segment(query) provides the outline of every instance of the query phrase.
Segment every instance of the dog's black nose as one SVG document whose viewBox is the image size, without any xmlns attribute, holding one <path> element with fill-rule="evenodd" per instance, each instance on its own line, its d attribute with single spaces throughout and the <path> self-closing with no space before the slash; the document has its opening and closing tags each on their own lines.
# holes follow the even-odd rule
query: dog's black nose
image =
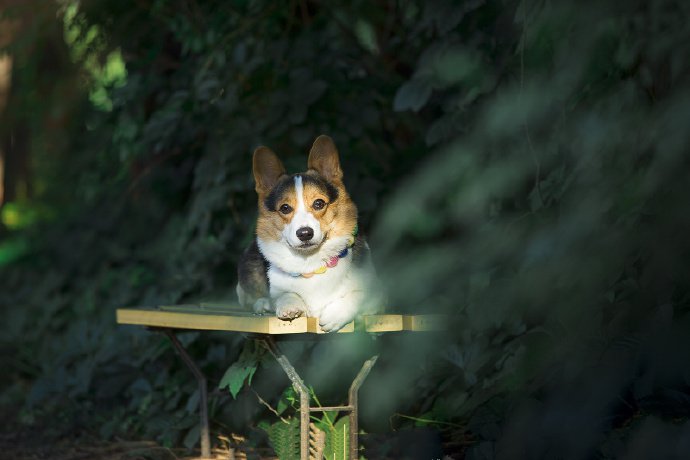
<svg viewBox="0 0 690 460">
<path fill-rule="evenodd" d="M 300 240 L 304 242 L 308 241 L 312 239 L 314 235 L 314 232 L 312 228 L 308 227 L 300 227 L 296 232 L 296 234 L 299 239 Z"/>
</svg>

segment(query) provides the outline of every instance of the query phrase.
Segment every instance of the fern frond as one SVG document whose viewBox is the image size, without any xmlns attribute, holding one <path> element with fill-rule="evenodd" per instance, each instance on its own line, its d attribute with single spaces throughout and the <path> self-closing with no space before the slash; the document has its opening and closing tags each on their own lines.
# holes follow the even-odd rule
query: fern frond
<svg viewBox="0 0 690 460">
<path fill-rule="evenodd" d="M 281 460 L 300 460 L 300 423 L 299 418 L 295 417 L 288 418 L 286 423 L 283 421 L 279 421 L 269 426 L 266 430 L 268 434 L 270 443 L 276 453 Z"/>
</svg>

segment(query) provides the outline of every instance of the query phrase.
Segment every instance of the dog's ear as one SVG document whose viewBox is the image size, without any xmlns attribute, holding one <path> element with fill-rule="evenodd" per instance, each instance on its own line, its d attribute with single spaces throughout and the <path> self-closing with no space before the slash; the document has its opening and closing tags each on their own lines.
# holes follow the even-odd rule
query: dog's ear
<svg viewBox="0 0 690 460">
<path fill-rule="evenodd" d="M 257 193 L 261 195 L 268 193 L 275 185 L 280 177 L 286 173 L 285 169 L 281 161 L 273 151 L 264 146 L 260 146 L 254 151 L 253 158 L 253 172 L 255 180 L 255 188 Z"/>
<path fill-rule="evenodd" d="M 340 165 L 338 152 L 334 142 L 328 135 L 320 135 L 314 142 L 309 154 L 308 163 L 308 168 L 316 171 L 322 176 L 328 180 L 338 182 L 342 180 L 343 174 Z"/>
</svg>

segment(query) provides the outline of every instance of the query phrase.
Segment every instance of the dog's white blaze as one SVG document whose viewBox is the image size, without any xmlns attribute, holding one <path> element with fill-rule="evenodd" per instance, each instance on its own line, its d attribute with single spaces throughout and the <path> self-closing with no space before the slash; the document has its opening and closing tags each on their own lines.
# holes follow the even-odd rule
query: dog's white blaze
<svg viewBox="0 0 690 460">
<path fill-rule="evenodd" d="M 303 227 L 308 227 L 312 228 L 314 235 L 310 243 L 319 245 L 323 239 L 323 235 L 319 221 L 314 216 L 311 212 L 307 211 L 304 198 L 304 189 L 302 177 L 298 174 L 294 179 L 296 198 L 296 207 L 294 215 L 289 224 L 284 227 L 282 234 L 283 238 L 293 247 L 298 247 L 304 243 L 296 235 L 297 230 Z"/>
<path fill-rule="evenodd" d="M 297 199 L 297 211 L 295 217 L 296 217 L 302 213 L 305 213 L 306 211 L 304 203 L 303 189 L 303 183 L 301 175 L 297 175 L 294 180 Z"/>
</svg>

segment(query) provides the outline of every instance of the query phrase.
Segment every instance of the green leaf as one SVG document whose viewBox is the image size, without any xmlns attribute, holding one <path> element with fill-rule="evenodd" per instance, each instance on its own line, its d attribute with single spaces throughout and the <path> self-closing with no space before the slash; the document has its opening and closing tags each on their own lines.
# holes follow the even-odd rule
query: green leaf
<svg viewBox="0 0 690 460">
<path fill-rule="evenodd" d="M 438 54 L 433 61 L 432 66 L 432 70 L 435 77 L 442 86 L 447 86 L 456 83 L 469 83 L 475 80 L 479 82 L 479 77 L 483 75 L 478 58 L 471 53 L 463 49 L 450 49 Z"/>
<path fill-rule="evenodd" d="M 269 426 L 263 424 L 259 426 L 268 433 L 270 443 L 278 456 L 282 460 L 296 460 L 300 458 L 300 422 L 298 417 L 292 417 L 287 422 L 279 421 Z"/>
<path fill-rule="evenodd" d="M 414 79 L 407 82 L 400 87 L 397 92 L 394 99 L 393 106 L 394 110 L 400 112 L 400 111 L 411 110 L 415 112 L 419 111 L 427 102 L 431 95 L 432 90 L 431 86 L 426 80 Z"/>
<path fill-rule="evenodd" d="M 354 32 L 361 46 L 362 46 L 366 49 L 373 54 L 378 54 L 379 50 L 377 42 L 376 34 L 374 29 L 370 23 L 362 20 L 358 20 L 355 26 Z"/>
<path fill-rule="evenodd" d="M 291 385 L 284 390 L 278 403 L 276 409 L 279 415 L 281 414 L 290 407 L 294 407 L 298 404 L 297 400 L 297 396 L 296 392 Z"/>
<path fill-rule="evenodd" d="M 227 388 L 235 399 L 246 380 L 249 386 L 253 376 L 258 366 L 260 360 L 261 354 L 259 350 L 254 343 L 247 343 L 240 356 L 237 361 L 230 366 L 226 371 L 219 384 L 219 389 Z"/>
<path fill-rule="evenodd" d="M 189 398 L 185 407 L 186 411 L 189 413 L 195 413 L 199 406 L 200 394 L 198 389 L 196 389 Z"/>
<path fill-rule="evenodd" d="M 200 425 L 196 424 L 189 429 L 183 440 L 183 444 L 189 449 L 193 448 L 196 445 L 200 438 Z"/>
<path fill-rule="evenodd" d="M 324 457 L 330 460 L 345 460 L 349 458 L 349 416 L 343 416 L 335 423 L 333 429 L 327 430 L 326 441 L 324 451 Z"/>
</svg>

